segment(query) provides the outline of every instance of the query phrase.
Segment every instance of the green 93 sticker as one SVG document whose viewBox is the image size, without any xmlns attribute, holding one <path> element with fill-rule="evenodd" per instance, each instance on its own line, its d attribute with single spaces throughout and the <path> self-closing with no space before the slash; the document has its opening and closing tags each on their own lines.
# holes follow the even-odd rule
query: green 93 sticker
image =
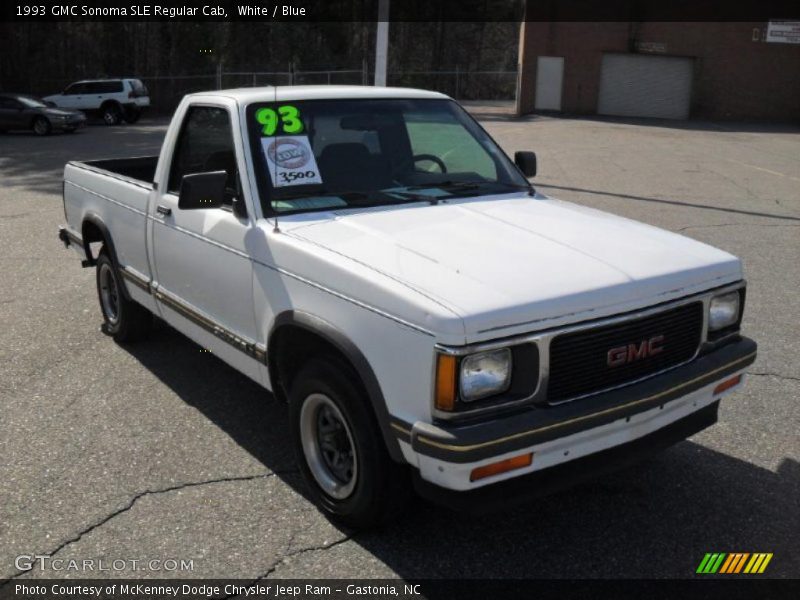
<svg viewBox="0 0 800 600">
<path fill-rule="evenodd" d="M 262 136 L 272 136 L 278 133 L 291 135 L 302 133 L 304 129 L 303 123 L 300 117 L 300 113 L 296 106 L 290 105 L 281 105 L 275 109 L 267 107 L 259 108 L 255 113 L 255 119 L 262 127 Z"/>
</svg>

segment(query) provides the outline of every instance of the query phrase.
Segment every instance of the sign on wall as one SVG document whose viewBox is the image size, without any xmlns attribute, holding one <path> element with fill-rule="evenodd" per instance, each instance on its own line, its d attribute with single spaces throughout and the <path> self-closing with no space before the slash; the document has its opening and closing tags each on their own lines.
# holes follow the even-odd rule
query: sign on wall
<svg viewBox="0 0 800 600">
<path fill-rule="evenodd" d="M 769 21 L 766 37 L 766 42 L 779 43 L 785 43 L 800 44 L 800 21 Z"/>
</svg>

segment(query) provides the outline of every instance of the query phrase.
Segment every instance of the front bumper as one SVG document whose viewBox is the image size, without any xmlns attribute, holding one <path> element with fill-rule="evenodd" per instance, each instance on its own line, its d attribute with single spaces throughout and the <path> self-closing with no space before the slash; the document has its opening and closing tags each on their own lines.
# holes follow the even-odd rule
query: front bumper
<svg viewBox="0 0 800 600">
<path fill-rule="evenodd" d="M 533 407 L 518 413 L 475 424 L 432 424 L 419 422 L 410 427 L 392 423 L 401 441 L 408 443 L 416 456 L 420 479 L 426 483 L 451 490 L 472 490 L 497 482 L 544 470 L 644 438 L 700 412 L 717 403 L 722 394 L 714 394 L 714 389 L 719 382 L 740 373 L 755 360 L 758 345 L 750 339 L 740 338 L 687 364 L 638 383 L 575 401 L 548 407 Z M 473 482 L 469 479 L 473 469 L 527 452 L 534 453 L 531 466 Z"/>
<path fill-rule="evenodd" d="M 61 130 L 78 129 L 84 127 L 86 124 L 86 117 L 71 117 L 67 119 L 51 119 L 51 124 L 53 128 Z"/>
</svg>

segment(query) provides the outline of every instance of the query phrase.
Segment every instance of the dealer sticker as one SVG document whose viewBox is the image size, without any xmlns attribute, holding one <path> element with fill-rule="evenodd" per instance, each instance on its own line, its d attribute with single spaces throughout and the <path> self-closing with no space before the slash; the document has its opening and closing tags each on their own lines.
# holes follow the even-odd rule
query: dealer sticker
<svg viewBox="0 0 800 600">
<path fill-rule="evenodd" d="M 262 148 L 267 161 L 269 174 L 274 187 L 283 187 L 296 185 L 323 184 L 308 136 L 283 136 L 274 138 L 266 137 L 261 139 Z"/>
</svg>

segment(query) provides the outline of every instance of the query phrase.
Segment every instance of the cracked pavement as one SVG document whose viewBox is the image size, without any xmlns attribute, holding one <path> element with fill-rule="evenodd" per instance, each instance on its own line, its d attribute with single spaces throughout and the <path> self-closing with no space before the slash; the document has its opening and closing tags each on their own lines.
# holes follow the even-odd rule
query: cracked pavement
<svg viewBox="0 0 800 600">
<path fill-rule="evenodd" d="M 90 577 L 97 572 L 38 570 L 20 574 L 13 561 L 20 554 L 46 554 L 62 559 L 192 559 L 192 572 L 110 570 L 103 577 L 233 577 L 249 580 L 276 577 L 687 577 L 706 551 L 774 552 L 769 574 L 778 577 L 800 576 L 800 462 L 800 368 L 800 304 L 795 300 L 800 274 L 800 129 L 791 127 L 601 119 L 508 118 L 505 104 L 469 107 L 507 151 L 535 149 L 540 160 L 536 187 L 545 193 L 673 230 L 728 250 L 744 259 L 749 288 L 743 330 L 759 342 L 760 352 L 746 387 L 722 403 L 720 423 L 644 464 L 491 518 L 467 517 L 415 500 L 404 519 L 382 531 L 352 534 L 328 523 L 307 500 L 288 447 L 286 410 L 259 387 L 163 324 L 149 342 L 122 347 L 101 334 L 93 274 L 56 240 L 56 227 L 63 222 L 60 177 L 66 160 L 157 153 L 165 128 L 163 119 L 110 129 L 94 125 L 76 134 L 39 139 L 27 134 L 0 135 L 0 237 L 3 241 L 0 318 L 0 580 L 12 577 Z"/>
</svg>

